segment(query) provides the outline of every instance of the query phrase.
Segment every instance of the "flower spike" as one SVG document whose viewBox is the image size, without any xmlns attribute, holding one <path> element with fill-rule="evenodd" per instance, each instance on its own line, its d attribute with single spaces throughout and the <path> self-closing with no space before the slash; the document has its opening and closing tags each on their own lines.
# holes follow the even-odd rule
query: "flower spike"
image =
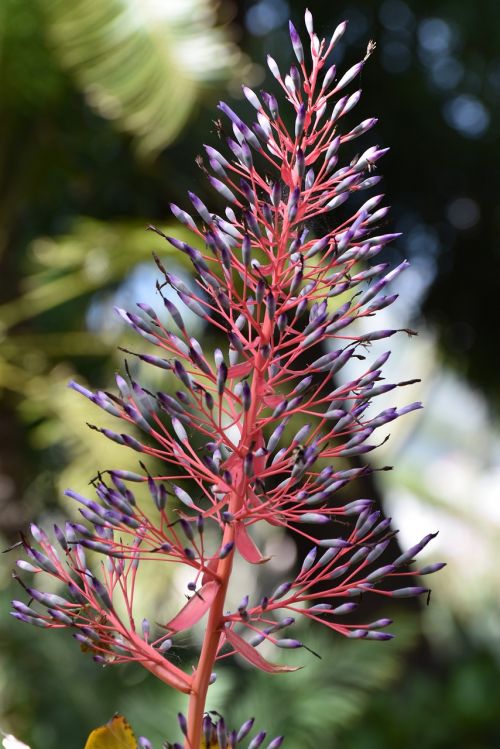
<svg viewBox="0 0 500 749">
<path fill-rule="evenodd" d="M 306 55 L 297 28 L 290 22 L 290 39 L 297 62 L 284 76 L 270 56 L 267 63 L 283 92 L 283 103 L 270 93 L 243 89 L 255 120 L 247 123 L 223 101 L 218 106 L 227 122 L 227 154 L 206 145 L 209 169 L 201 164 L 214 193 L 215 214 L 193 192 L 187 194 L 195 215 L 172 203 L 171 211 L 191 236 L 189 243 L 149 227 L 192 262 L 193 281 L 182 280 L 154 258 L 161 276 L 156 286 L 165 309 L 162 314 L 143 302 L 135 312 L 116 310 L 124 321 L 159 352 L 135 355 L 163 371 L 170 391 L 148 392 L 129 375 L 117 377 L 118 394 L 91 391 L 75 382 L 70 386 L 123 425 L 116 431 L 91 425 L 102 436 L 141 454 L 138 473 L 111 469 L 94 478 L 95 499 L 68 490 L 85 523 L 73 521 L 54 531 L 55 541 L 35 525 L 31 529 L 33 541 L 21 540 L 29 561 L 20 560 L 19 568 L 38 577 L 55 577 L 62 585 L 58 595 L 24 585 L 31 601 L 13 601 L 13 617 L 42 628 L 69 628 L 80 646 L 102 664 L 137 661 L 170 686 L 190 695 L 189 712 L 178 717 L 186 749 L 237 746 L 251 731 L 253 720 L 229 733 L 222 718 L 214 723 L 204 709 L 215 661 L 234 654 L 269 674 L 297 670 L 268 660 L 257 650 L 264 641 L 282 649 L 299 648 L 318 656 L 287 631 L 299 617 L 320 623 L 348 639 L 390 640 L 388 618 L 369 623 L 345 617 L 361 610 L 363 597 L 407 598 L 431 593 L 417 578 L 441 570 L 442 562 L 413 568 L 415 558 L 435 536 L 431 533 L 390 562 L 383 556 L 396 533 L 368 499 L 355 497 L 354 481 L 374 469 L 348 466 L 348 459 L 369 453 L 388 438 L 386 424 L 422 406 L 419 402 L 377 410 L 378 397 L 416 381 L 386 382 L 382 370 L 390 352 L 372 357 L 370 344 L 410 330 L 383 329 L 372 322 L 378 311 L 395 303 L 394 280 L 409 264 L 371 263 L 386 245 L 399 237 L 379 227 L 387 212 L 382 195 L 363 196 L 381 180 L 375 169 L 387 149 L 373 144 L 349 161 L 345 145 L 369 132 L 377 120 L 370 116 L 348 130 L 341 119 L 360 102 L 360 90 L 349 91 L 371 53 L 341 74 L 326 60 L 345 31 L 346 23 L 338 26 L 329 42 L 316 36 L 310 11 L 304 15 L 312 55 Z M 280 527 L 308 542 L 309 548 L 299 570 L 257 601 L 244 594 L 236 610 L 227 610 L 226 596 L 235 555 L 252 565 L 268 563 L 253 535 L 257 523 Z M 181 563 L 189 574 L 186 600 L 159 630 L 141 615 L 142 626 L 137 630 L 134 617 L 134 585 L 139 564 Z M 177 634 L 205 622 L 205 633 L 197 666 L 188 673 L 168 659 Z M 192 337 L 174 295 L 205 325 L 202 341 Z M 262 730 L 250 740 L 249 749 L 261 747 L 267 735 Z M 136 500 L 131 483 L 152 498 L 148 504 Z M 318 219 L 328 214 L 328 229 L 315 236 Z M 272 739 L 266 749 L 278 749 L 282 736 Z M 210 348 L 215 335 L 220 347 Z"/>
</svg>

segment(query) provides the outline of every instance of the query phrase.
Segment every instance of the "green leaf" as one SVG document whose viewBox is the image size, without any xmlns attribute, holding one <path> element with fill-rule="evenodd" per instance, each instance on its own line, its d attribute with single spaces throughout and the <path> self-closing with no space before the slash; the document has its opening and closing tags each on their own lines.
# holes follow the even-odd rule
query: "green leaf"
<svg viewBox="0 0 500 749">
<path fill-rule="evenodd" d="M 42 5 L 47 22 L 49 38 L 62 65 L 69 70 L 91 106 L 104 117 L 113 121 L 118 129 L 133 136 L 138 154 L 143 157 L 153 157 L 178 135 L 202 91 L 207 85 L 232 76 L 241 56 L 238 48 L 229 39 L 226 29 L 216 25 L 214 5 L 210 0 L 183 0 L 179 2 L 151 0 L 43 0 Z"/>
</svg>

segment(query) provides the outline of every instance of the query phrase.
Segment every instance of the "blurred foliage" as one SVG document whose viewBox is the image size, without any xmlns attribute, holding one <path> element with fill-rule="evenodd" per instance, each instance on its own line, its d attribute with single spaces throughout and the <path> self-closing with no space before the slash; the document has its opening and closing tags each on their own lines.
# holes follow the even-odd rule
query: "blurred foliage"
<svg viewBox="0 0 500 749">
<path fill-rule="evenodd" d="M 215 81 L 227 79 L 230 74 L 240 76 L 241 55 L 237 46 L 229 42 L 226 29 L 215 26 L 215 9 L 211 0 L 185 0 L 181 3 L 173 2 L 113 0 L 45 0 L 41 3 L 47 23 L 48 35 L 58 59 L 71 72 L 90 105 L 120 129 L 134 136 L 139 156 L 152 156 L 172 142 L 184 125 L 200 94 L 201 87 Z"/>
<path fill-rule="evenodd" d="M 302 27 L 302 0 L 242 0 L 237 3 L 193 0 L 2 0 L 0 7 L 0 375 L 0 532 L 10 539 L 33 515 L 59 515 L 60 485 L 83 489 L 98 467 L 118 464 L 125 469 L 134 456 L 88 431 L 84 421 L 96 419 L 91 405 L 65 387 L 70 376 L 97 387 L 111 387 L 113 372 L 124 360 L 115 347 L 146 348 L 114 322 L 113 303 L 131 308 L 147 287 L 152 295 L 155 275 L 146 269 L 152 250 L 168 254 L 168 246 L 143 229 L 152 221 L 164 226 L 170 199 L 185 205 L 185 191 L 195 185 L 202 198 L 207 185 L 194 164 L 195 148 L 216 139 L 204 101 L 233 92 L 243 69 L 259 85 L 260 65 L 249 68 L 248 58 L 261 62 L 267 50 L 284 66 L 288 14 Z M 441 354 L 489 396 L 492 405 L 500 403 L 497 372 L 492 363 L 492 331 L 498 327 L 500 150 L 499 146 L 500 30 L 497 0 L 458 3 L 454 0 L 358 0 L 336 5 L 310 0 L 317 30 L 327 36 L 344 16 L 351 20 L 337 59 L 346 65 L 363 55 L 368 38 L 375 38 L 379 47 L 363 74 L 362 116 L 381 115 L 376 138 L 393 149 L 382 167 L 393 205 L 391 224 L 406 236 L 387 259 L 406 254 L 420 272 L 414 314 L 437 326 Z M 408 625 L 390 645 L 332 640 L 320 632 L 310 644 L 326 654 L 291 678 L 266 679 L 249 671 L 225 669 L 212 689 L 212 704 L 234 724 L 256 712 L 269 731 L 286 732 L 290 749 L 316 746 L 373 749 L 394 747 L 487 749 L 500 744 L 494 707 L 500 701 L 498 668 L 490 653 L 463 638 L 452 651 L 424 653 L 427 660 L 420 666 L 410 652 L 413 636 Z M 177 730 L 176 713 L 185 703 L 137 668 L 100 669 L 67 638 L 55 632 L 35 634 L 13 621 L 2 624 L 0 666 L 1 728 L 10 730 L 37 749 L 82 745 L 90 731 L 119 709 L 137 730 L 158 743 Z M 4 620 L 11 594 L 6 564 L 0 578 L 0 604 Z M 153 597 L 161 583 L 158 575 L 149 586 Z M 189 658 L 189 648 L 175 656 Z"/>
<path fill-rule="evenodd" d="M 410 678 L 403 679 L 398 689 L 376 695 L 371 701 L 363 720 L 340 735 L 340 743 L 343 749 L 390 749 L 404 746 L 408 749 L 455 749 L 491 749 L 500 745 L 500 728 L 498 723 L 497 710 L 500 699 L 500 689 L 498 675 L 498 665 L 487 650 L 469 650 L 466 641 L 462 641 L 462 650 L 457 654 L 452 667 L 444 661 L 428 670 L 417 664 L 413 665 Z"/>
</svg>

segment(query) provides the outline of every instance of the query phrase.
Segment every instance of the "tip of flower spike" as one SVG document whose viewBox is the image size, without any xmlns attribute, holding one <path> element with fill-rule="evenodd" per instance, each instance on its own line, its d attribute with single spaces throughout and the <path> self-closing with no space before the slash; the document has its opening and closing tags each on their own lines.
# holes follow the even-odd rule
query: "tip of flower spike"
<svg viewBox="0 0 500 749">
<path fill-rule="evenodd" d="M 299 63 L 302 63 L 304 60 L 304 56 L 302 44 L 298 33 L 294 25 L 290 19 L 289 24 L 289 31 L 292 44 L 295 54 Z"/>
<path fill-rule="evenodd" d="M 305 13 L 305 24 L 308 32 L 311 37 L 314 32 L 313 18 L 312 14 L 308 8 L 306 8 Z"/>
</svg>

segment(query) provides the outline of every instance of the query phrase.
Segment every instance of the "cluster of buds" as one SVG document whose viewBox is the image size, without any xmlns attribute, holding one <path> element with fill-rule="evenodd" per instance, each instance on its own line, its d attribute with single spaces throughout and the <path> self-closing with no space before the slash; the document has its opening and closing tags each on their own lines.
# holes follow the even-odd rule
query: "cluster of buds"
<svg viewBox="0 0 500 749">
<path fill-rule="evenodd" d="M 191 696 L 185 727 L 186 748 L 199 749 L 204 730 L 208 747 L 214 730 L 220 745 L 234 746 L 242 732 L 228 739 L 220 720 L 215 729 L 204 719 L 206 695 L 216 661 L 235 652 L 258 668 L 271 673 L 295 669 L 266 660 L 257 647 L 265 641 L 283 649 L 304 647 L 302 642 L 284 633 L 300 617 L 317 621 L 349 638 L 388 640 L 390 619 L 351 622 L 361 595 L 372 594 L 397 599 L 427 594 L 430 590 L 413 579 L 438 570 L 441 563 L 415 569 L 413 561 L 435 534 L 429 535 L 388 564 L 376 566 L 394 535 L 389 518 L 383 518 L 370 499 L 343 500 L 352 481 L 371 470 L 368 466 L 349 468 L 345 460 L 374 450 L 373 433 L 398 417 L 421 407 L 420 403 L 374 411 L 376 397 L 412 382 L 386 383 L 381 373 L 390 351 L 370 361 L 370 342 L 388 338 L 401 331 L 360 326 L 398 298 L 387 287 L 407 265 L 406 260 L 390 271 L 387 263 L 369 264 L 397 234 L 379 232 L 388 209 L 381 206 L 383 195 L 370 197 L 349 212 L 339 206 L 381 181 L 374 168 L 387 149 L 373 145 L 341 167 L 341 156 L 351 142 L 368 132 L 377 122 L 371 117 L 342 133 L 340 121 L 357 106 L 361 92 L 343 93 L 360 73 L 374 45 L 370 44 L 365 58 L 340 76 L 326 61 L 347 26 L 341 23 L 328 43 L 315 35 L 310 12 L 305 12 L 312 64 L 306 65 L 304 48 L 294 25 L 289 25 L 296 62 L 284 77 L 272 57 L 267 60 L 290 109 L 282 115 L 274 94 L 242 89 L 257 115 L 249 126 L 225 102 L 218 105 L 233 132 L 226 137 L 230 158 L 206 145 L 209 168 L 199 160 L 210 184 L 228 205 L 222 215 L 211 212 L 197 195 L 189 193 L 194 215 L 173 204 L 172 213 L 192 234 L 192 245 L 166 235 L 158 228 L 150 227 L 190 259 L 194 283 L 185 282 L 155 258 L 162 279 L 156 284 L 168 320 L 147 304 L 139 303 L 139 314 L 117 310 L 128 325 L 160 351 L 135 356 L 164 371 L 170 392 L 145 390 L 131 375 L 117 377 L 118 394 L 90 391 L 73 382 L 72 387 L 132 429 L 135 435 L 92 426 L 106 437 L 139 453 L 140 472 L 109 470 L 95 478 L 96 500 L 67 492 L 79 505 L 85 523 L 70 522 L 54 531 L 54 539 L 33 525 L 33 542 L 22 539 L 30 561 L 18 561 L 20 569 L 57 578 L 64 586 L 57 596 L 25 586 L 34 606 L 15 601 L 13 616 L 40 627 L 70 628 L 78 642 L 103 663 L 137 661 L 166 683 Z M 254 602 L 245 594 L 234 611 L 224 605 L 235 554 L 253 566 L 267 563 L 255 539 L 252 526 L 263 521 L 301 535 L 311 546 L 297 574 Z M 139 563 L 148 561 L 181 563 L 192 570 L 187 603 L 154 635 L 147 619 L 138 626 L 134 618 L 134 584 Z M 209 613 L 198 666 L 189 674 L 168 659 L 177 634 L 189 629 Z M 223 343 L 212 351 L 190 335 L 175 296 Z M 133 495 L 130 484 L 146 485 L 152 500 L 149 509 Z M 336 376 L 352 361 L 359 360 L 359 373 L 347 383 Z M 323 235 L 311 236 L 318 217 L 337 215 Z M 86 562 L 86 550 L 105 557 L 100 575 Z"/>
<path fill-rule="evenodd" d="M 224 718 L 218 714 L 215 723 L 208 712 L 203 716 L 202 727 L 202 736 L 201 749 L 236 749 L 249 735 L 254 725 L 254 718 L 250 719 L 244 722 L 238 730 L 227 730 Z M 265 731 L 259 731 L 250 741 L 247 749 L 264 749 L 264 743 L 267 735 Z M 178 720 L 181 731 L 184 736 L 188 737 L 188 724 L 185 716 L 179 712 Z M 278 749 L 284 741 L 284 736 L 277 736 L 266 745 L 265 749 Z M 182 745 L 178 743 L 171 744 L 167 742 L 163 749 L 183 749 Z M 144 749 L 152 749 L 151 744 L 144 745 Z"/>
</svg>

